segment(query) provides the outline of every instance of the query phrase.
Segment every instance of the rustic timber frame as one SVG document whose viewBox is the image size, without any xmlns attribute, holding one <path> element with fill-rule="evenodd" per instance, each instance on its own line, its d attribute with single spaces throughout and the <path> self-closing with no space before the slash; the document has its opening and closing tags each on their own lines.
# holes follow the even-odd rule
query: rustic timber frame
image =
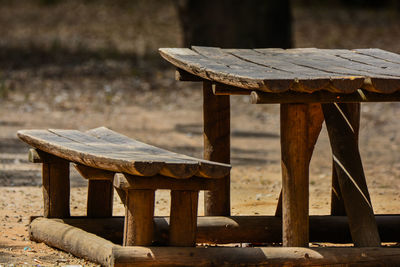
<svg viewBox="0 0 400 267">
<path fill-rule="evenodd" d="M 192 49 L 168 48 L 160 49 L 161 56 L 177 67 L 176 79 L 183 81 L 198 81 L 203 83 L 204 147 L 204 159 L 228 164 L 230 160 L 230 95 L 249 95 L 252 104 L 281 103 L 281 142 L 282 188 L 275 216 L 230 216 L 230 172 L 220 172 L 219 179 L 207 180 L 208 192 L 205 196 L 205 217 L 196 217 L 185 209 L 176 211 L 179 215 L 171 213 L 170 217 L 152 217 L 154 190 L 152 186 L 144 185 L 138 175 L 150 170 L 139 164 L 124 175 L 117 174 L 113 184 L 127 206 L 126 218 L 100 218 L 96 215 L 91 218 L 74 218 L 54 219 L 49 217 L 69 216 L 69 209 L 56 208 L 56 215 L 33 220 L 31 224 L 31 238 L 55 246 L 104 265 L 115 266 L 188 266 L 223 266 L 242 265 L 275 266 L 339 265 L 396 266 L 400 264 L 400 248 L 381 248 L 381 242 L 400 241 L 399 215 L 374 215 L 358 147 L 358 140 L 361 102 L 387 102 L 400 100 L 400 55 L 378 49 L 357 49 L 353 50 L 337 49 L 224 49 L 209 47 L 192 47 Z M 331 216 L 308 216 L 308 187 L 309 165 L 315 144 L 325 120 L 332 148 L 332 189 Z M 197 190 L 204 189 L 204 179 L 199 183 L 194 179 L 187 183 L 176 182 L 167 186 L 172 192 L 173 201 L 191 203 L 186 208 L 193 211 L 197 202 Z M 283 247 L 239 248 L 190 247 L 197 243 L 229 243 L 234 242 L 282 242 Z M 353 242 L 358 247 L 324 248 L 308 248 L 310 242 Z M 177 177 L 183 173 L 177 170 L 163 170 L 157 178 L 160 185 L 166 184 L 163 176 Z M 99 157 L 94 161 L 95 167 L 113 172 Z M 66 199 L 66 195 L 60 194 L 57 201 L 48 207 L 49 212 Z M 48 161 L 49 169 L 58 164 L 61 170 L 66 169 L 65 162 Z M 63 185 L 68 182 L 67 172 L 57 175 Z M 160 245 L 173 245 L 174 247 L 149 247 L 150 239 Z M 147 227 L 135 225 L 136 217 L 140 217 Z M 100 236 L 119 243 L 124 242 L 125 247 L 113 244 Z M 195 171 L 207 176 L 207 167 Z M 185 221 L 184 227 L 177 227 L 177 221 Z M 136 241 L 129 240 L 128 236 L 135 236 L 139 231 Z M 88 176 L 89 170 L 80 170 L 83 176 Z M 179 189 L 185 188 L 183 194 L 174 194 Z M 136 199 L 129 199 L 128 195 L 138 195 Z M 137 199 L 147 204 L 138 206 Z M 49 189 L 47 193 L 51 196 L 55 190 Z M 103 184 L 98 188 L 111 186 Z M 85 236 L 81 240 L 75 236 Z"/>
</svg>

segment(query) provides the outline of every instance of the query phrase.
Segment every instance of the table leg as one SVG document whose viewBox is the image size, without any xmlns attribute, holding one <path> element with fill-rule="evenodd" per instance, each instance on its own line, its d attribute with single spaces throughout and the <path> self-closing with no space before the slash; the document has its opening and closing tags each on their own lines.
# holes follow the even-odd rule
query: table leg
<svg viewBox="0 0 400 267">
<path fill-rule="evenodd" d="M 337 165 L 333 159 L 332 167 L 333 165 L 332 172 L 332 181 L 331 204 L 331 215 L 341 216 L 345 216 L 346 214 L 343 200 L 342 195 L 339 184 L 338 176 L 335 165 Z M 338 103 L 338 105 L 348 119 L 354 131 L 354 137 L 358 145 L 359 130 L 360 122 L 360 103 Z"/>
<path fill-rule="evenodd" d="M 229 96 L 215 96 L 212 91 L 212 86 L 210 82 L 205 81 L 203 84 L 203 108 L 204 130 L 204 159 L 224 163 L 230 163 L 230 100 Z M 230 175 L 216 181 L 215 190 L 206 191 L 204 196 L 205 202 L 205 215 L 211 216 L 215 215 L 228 216 L 230 215 Z"/>
<path fill-rule="evenodd" d="M 282 215 L 283 231 L 282 235 L 283 241 L 283 246 L 300 246 L 307 247 L 309 242 L 309 219 L 308 215 L 309 203 L 309 165 L 314 147 L 322 126 L 323 118 L 320 104 L 281 104 L 281 148 L 282 180 Z"/>
<path fill-rule="evenodd" d="M 350 111 L 346 110 L 346 106 L 334 103 L 332 104 L 324 104 L 322 105 L 327 127 L 332 149 L 333 158 L 340 188 L 349 222 L 349 226 L 353 241 L 356 246 L 380 246 L 380 239 L 365 178 L 361 159 L 356 138 L 355 131 L 346 115 Z"/>
</svg>

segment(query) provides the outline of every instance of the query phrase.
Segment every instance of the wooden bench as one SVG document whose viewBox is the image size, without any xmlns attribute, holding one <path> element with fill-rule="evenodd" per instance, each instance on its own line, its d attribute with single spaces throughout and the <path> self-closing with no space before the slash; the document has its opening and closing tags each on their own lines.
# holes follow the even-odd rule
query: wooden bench
<svg viewBox="0 0 400 267">
<path fill-rule="evenodd" d="M 171 189 L 170 236 L 170 245 L 177 246 L 194 246 L 196 238 L 198 195 L 199 190 L 211 190 L 217 178 L 225 177 L 230 171 L 230 165 L 203 160 L 165 150 L 134 140 L 104 127 L 83 132 L 76 130 L 24 130 L 18 131 L 18 137 L 36 149 L 30 149 L 29 156 L 30 161 L 43 164 L 42 172 L 44 201 L 44 216 L 51 218 L 65 218 L 70 216 L 69 199 L 69 162 L 75 163 L 75 167 L 84 178 L 89 179 L 87 213 L 89 217 L 112 217 L 113 184 L 126 208 L 123 245 L 151 245 L 153 240 L 153 225 L 155 190 L 160 189 Z"/>
</svg>

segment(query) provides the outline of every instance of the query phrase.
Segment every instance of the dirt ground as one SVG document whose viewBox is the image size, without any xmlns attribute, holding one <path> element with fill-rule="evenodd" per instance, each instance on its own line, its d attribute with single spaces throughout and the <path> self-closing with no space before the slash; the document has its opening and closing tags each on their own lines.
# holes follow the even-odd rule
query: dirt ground
<svg viewBox="0 0 400 267">
<path fill-rule="evenodd" d="M 161 2 L 149 1 L 149 7 L 143 1 L 117 6 L 103 0 L 96 5 L 89 1 L 65 1 L 53 6 L 41 6 L 32 1 L 7 1 L 0 9 L 0 131 L 0 265 L 95 265 L 48 246 L 29 241 L 27 230 L 30 216 L 42 214 L 40 165 L 27 162 L 27 147 L 16 138 L 16 130 L 34 128 L 67 128 L 84 130 L 100 126 L 105 126 L 134 138 L 174 151 L 198 157 L 202 156 L 202 108 L 201 84 L 174 82 L 174 70 L 161 60 L 156 52 L 158 47 L 179 46 L 181 34 L 173 7 L 167 1 L 155 10 L 150 6 Z M 231 97 L 232 115 L 232 215 L 273 214 L 280 190 L 279 105 L 250 105 L 248 97 Z M 329 7 L 307 8 L 295 6 L 293 10 L 294 24 L 294 39 L 296 47 L 377 47 L 400 53 L 400 14 L 390 10 L 346 10 Z M 362 105 L 360 148 L 375 213 L 399 213 L 400 188 L 399 127 L 400 105 L 396 103 Z M 330 196 L 331 155 L 326 131 L 324 128 L 315 150 L 310 172 L 310 214 L 329 214 Z M 72 168 L 71 215 L 85 215 L 87 183 Z M 157 195 L 156 215 L 169 215 L 169 194 L 161 190 Z M 123 208 L 116 196 L 113 215 L 123 215 Z M 203 214 L 203 206 L 199 204 L 199 213 Z"/>
</svg>

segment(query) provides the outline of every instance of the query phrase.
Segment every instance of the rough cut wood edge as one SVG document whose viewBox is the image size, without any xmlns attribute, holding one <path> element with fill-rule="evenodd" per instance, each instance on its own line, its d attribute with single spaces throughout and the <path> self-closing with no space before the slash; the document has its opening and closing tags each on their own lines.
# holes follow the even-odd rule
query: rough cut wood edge
<svg viewBox="0 0 400 267">
<path fill-rule="evenodd" d="M 390 93 L 392 94 L 386 94 L 370 92 L 364 90 L 359 89 L 355 93 L 345 94 L 341 94 L 333 93 L 326 91 L 320 91 L 312 93 L 302 93 L 291 91 L 286 92 L 282 93 L 269 93 L 257 91 L 252 91 L 250 98 L 252 104 L 263 104 L 286 103 L 330 103 L 334 102 L 339 103 L 370 102 L 396 102 L 400 101 L 400 92 Z"/>
<path fill-rule="evenodd" d="M 284 247 L 244 248 L 210 247 L 185 248 L 167 247 L 122 247 L 97 236 L 55 220 L 43 218 L 37 218 L 30 224 L 30 236 L 32 240 L 45 243 L 53 247 L 67 251 L 78 257 L 84 258 L 104 266 L 223 266 L 243 265 L 260 266 L 288 266 L 335 265 L 368 266 L 398 266 L 400 262 L 400 248 L 354 248 L 350 247 L 332 248 L 293 248 Z"/>
<path fill-rule="evenodd" d="M 229 217 L 217 216 L 199 216 L 197 219 L 197 230 L 196 243 L 203 243 L 216 244 L 239 243 L 243 242 L 250 243 L 281 243 L 282 237 L 281 227 L 282 223 L 281 219 L 274 216 L 233 216 Z M 342 244 L 349 243 L 353 243 L 348 225 L 348 220 L 346 216 L 314 215 L 310 217 L 310 242 L 325 242 Z M 81 216 L 61 219 L 52 219 L 81 229 L 112 241 L 118 244 L 122 244 L 124 223 L 124 216 L 119 216 L 108 218 L 91 218 Z M 400 242 L 400 215 L 375 215 L 382 242 Z M 154 217 L 154 244 L 161 245 L 167 245 L 169 240 L 169 217 Z M 31 221 L 39 217 L 32 217 Z"/>
<path fill-rule="evenodd" d="M 178 81 L 187 81 L 198 82 L 203 81 L 205 80 L 201 78 L 186 71 L 182 69 L 178 68 L 177 67 L 175 74 L 175 79 Z"/>
<path fill-rule="evenodd" d="M 104 266 L 110 266 L 111 262 L 110 260 L 112 253 L 112 249 L 115 245 L 109 241 L 75 227 L 63 223 L 58 221 L 44 218 L 37 218 L 30 223 L 29 232 L 31 240 L 38 242 L 43 242 L 49 245 L 69 252 L 78 257 L 84 258 Z"/>
</svg>

